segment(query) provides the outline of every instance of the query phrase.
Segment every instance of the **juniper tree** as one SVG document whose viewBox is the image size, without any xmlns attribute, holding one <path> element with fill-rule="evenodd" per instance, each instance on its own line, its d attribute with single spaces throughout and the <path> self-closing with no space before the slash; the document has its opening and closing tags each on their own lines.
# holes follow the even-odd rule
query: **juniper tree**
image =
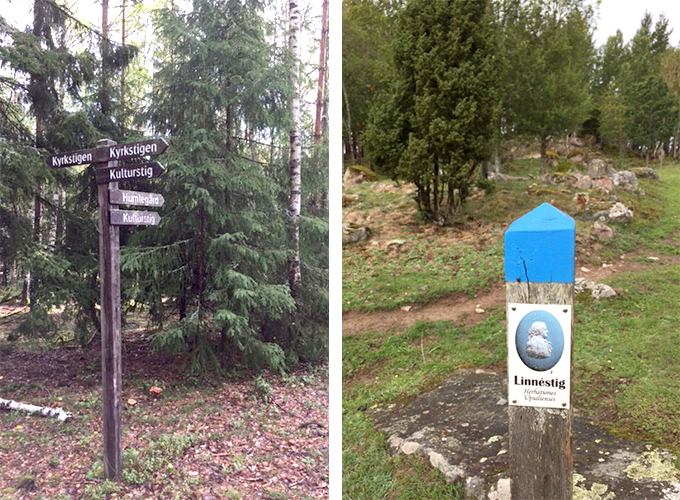
<svg viewBox="0 0 680 500">
<path fill-rule="evenodd" d="M 396 178 L 412 182 L 416 185 L 418 206 L 429 219 L 448 222 L 466 197 L 476 169 L 488 156 L 488 143 L 492 132 L 495 101 L 494 34 L 491 23 L 490 1 L 411 0 L 400 13 L 395 45 L 395 79 L 392 91 L 383 104 L 374 108 L 366 136 L 366 145 L 372 162 L 380 170 Z"/>
<path fill-rule="evenodd" d="M 673 134 L 677 123 L 677 100 L 663 79 L 661 72 L 661 60 L 665 52 L 669 47 L 668 41 L 669 35 L 667 19 L 662 15 L 652 29 L 653 20 L 650 14 L 646 13 L 641 21 L 640 27 L 630 43 L 628 61 L 623 72 L 621 91 L 626 107 L 627 135 L 643 153 L 648 162 L 650 153 L 657 143 L 666 143 Z"/>
<path fill-rule="evenodd" d="M 537 136 L 541 142 L 541 173 L 545 172 L 547 140 L 550 136 L 574 131 L 587 118 L 589 109 L 589 87 L 593 53 L 591 31 L 593 16 L 592 8 L 580 0 L 532 0 L 520 3 L 516 2 L 516 15 L 505 25 L 506 35 L 515 42 L 511 45 L 506 43 L 507 71 L 503 82 L 510 125 L 518 132 Z"/>
</svg>

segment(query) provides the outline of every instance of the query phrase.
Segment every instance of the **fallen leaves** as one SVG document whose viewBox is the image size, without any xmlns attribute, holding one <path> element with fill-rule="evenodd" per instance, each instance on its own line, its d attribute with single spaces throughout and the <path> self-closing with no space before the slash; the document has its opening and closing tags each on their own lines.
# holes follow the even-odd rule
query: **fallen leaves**
<svg viewBox="0 0 680 500">
<path fill-rule="evenodd" d="M 328 383 L 324 369 L 301 369 L 284 377 L 261 374 L 273 390 L 268 405 L 252 395 L 253 380 L 233 379 L 214 380 L 211 384 L 188 383 L 185 376 L 175 371 L 176 365 L 160 357 L 154 358 L 140 350 L 126 367 L 123 389 L 126 406 L 136 408 L 123 414 L 123 445 L 126 467 L 132 467 L 135 458 L 151 457 L 154 465 L 144 485 L 122 481 L 120 498 L 170 498 L 177 493 L 182 498 L 274 498 L 284 494 L 291 498 L 328 499 Z M 6 447 L 0 448 L 0 489 L 14 487 L 24 470 L 29 469 L 45 480 L 37 481 L 37 493 L 44 498 L 56 498 L 61 494 L 76 498 L 86 498 L 85 489 L 102 487 L 102 477 L 85 477 L 102 455 L 101 393 L 97 361 L 101 353 L 92 351 L 66 350 L 40 354 L 40 370 L 30 369 L 33 354 L 16 352 L 0 359 L 0 369 L 6 381 L 20 388 L 7 395 L 24 397 L 45 404 L 55 400 L 73 408 L 78 417 L 67 432 L 59 432 L 52 422 L 41 419 L 21 420 L 10 415 L 4 427 L 0 427 L 0 439 Z M 169 450 L 158 444 L 162 436 L 191 435 L 189 445 L 175 456 L 149 455 L 151 450 Z M 63 366 L 75 368 L 65 374 Z M 145 380 L 155 380 L 151 388 Z M 90 363 L 94 369 L 83 370 Z"/>
</svg>

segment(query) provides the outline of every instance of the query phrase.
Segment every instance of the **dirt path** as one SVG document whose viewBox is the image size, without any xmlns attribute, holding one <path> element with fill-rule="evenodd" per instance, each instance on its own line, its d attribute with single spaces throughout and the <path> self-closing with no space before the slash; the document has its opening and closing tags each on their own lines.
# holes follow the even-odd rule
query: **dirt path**
<svg viewBox="0 0 680 500">
<path fill-rule="evenodd" d="M 381 310 L 370 313 L 355 311 L 343 311 L 343 336 L 357 335 L 371 331 L 384 331 L 391 334 L 401 333 L 418 321 L 450 321 L 467 326 L 473 325 L 488 316 L 487 308 L 494 307 L 505 307 L 505 289 L 503 283 L 499 283 L 486 293 L 470 298 L 466 294 L 456 293 L 434 301 L 422 307 L 406 310 Z M 654 255 L 648 251 L 628 254 L 618 261 L 595 268 L 587 268 L 585 272 L 579 263 L 576 264 L 576 277 L 583 277 L 589 280 L 599 282 L 621 272 L 632 272 L 650 269 L 654 266 L 680 263 L 680 256 L 664 256 L 657 260 L 640 261 L 635 259 L 646 258 Z M 475 313 L 478 304 L 486 312 Z"/>
</svg>

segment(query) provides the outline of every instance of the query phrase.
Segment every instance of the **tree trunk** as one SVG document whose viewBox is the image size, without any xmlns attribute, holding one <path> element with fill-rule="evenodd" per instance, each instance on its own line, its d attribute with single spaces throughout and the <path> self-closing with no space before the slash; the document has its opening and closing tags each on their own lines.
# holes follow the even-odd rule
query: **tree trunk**
<svg viewBox="0 0 680 500">
<path fill-rule="evenodd" d="M 494 145 L 492 171 L 495 173 L 500 173 L 502 159 L 501 161 L 500 139 L 496 141 L 495 140 Z"/>
<path fill-rule="evenodd" d="M 434 162 L 433 181 L 433 190 L 434 194 L 433 203 L 433 218 L 438 221 L 439 217 L 439 172 L 438 165 L 437 161 Z"/>
<path fill-rule="evenodd" d="M 447 203 L 447 214 L 446 219 L 448 222 L 452 218 L 455 213 L 455 204 L 454 189 L 453 184 L 447 182 L 447 194 L 448 198 Z"/>
<path fill-rule="evenodd" d="M 108 86 L 108 57 L 110 49 L 109 40 L 108 8 L 109 0 L 102 0 L 102 39 L 101 43 L 102 65 L 100 99 L 100 103 L 102 114 L 108 117 L 110 113 L 110 105 L 107 84 Z"/>
<path fill-rule="evenodd" d="M 343 85 L 342 89 L 344 98 L 346 113 L 346 119 L 347 139 L 346 143 L 350 151 L 350 155 L 353 165 L 356 164 L 356 158 L 354 149 L 354 145 L 353 134 L 351 124 L 351 118 L 349 102 L 346 91 L 344 85 Z"/>
<path fill-rule="evenodd" d="M 121 43 L 124 47 L 126 40 L 126 0 L 122 0 L 122 11 L 121 28 L 122 32 L 121 37 Z M 124 107 L 125 101 L 125 65 L 121 69 L 121 102 Z"/>
<path fill-rule="evenodd" d="M 289 0 L 290 29 L 289 48 L 292 63 L 290 73 L 290 80 L 293 96 L 291 104 L 292 114 L 292 128 L 290 132 L 290 155 L 289 164 L 290 186 L 290 201 L 287 216 L 287 225 L 290 250 L 288 261 L 288 276 L 291 295 L 296 302 L 296 312 L 300 305 L 301 297 L 301 278 L 299 221 L 301 205 L 301 148 L 299 127 L 300 99 L 298 76 L 298 36 L 300 17 L 300 12 L 297 0 Z M 294 313 L 293 322 L 297 314 Z"/>
<path fill-rule="evenodd" d="M 546 159 L 547 141 L 547 137 L 543 136 L 541 137 L 540 162 L 540 174 L 543 175 L 546 173 Z"/>
<path fill-rule="evenodd" d="M 48 246 L 50 253 L 54 254 L 55 252 L 58 231 L 57 230 L 58 225 L 57 223 L 59 208 L 60 196 L 58 192 L 52 193 L 52 212 L 50 222 L 50 229 L 48 241 Z"/>
<path fill-rule="evenodd" d="M 226 115 L 226 137 L 225 146 L 228 152 L 235 152 L 234 144 L 236 142 L 233 140 L 234 134 L 234 118 L 233 105 L 228 105 Z"/>
<path fill-rule="evenodd" d="M 328 0 L 323 0 L 322 7 L 322 27 L 320 45 L 319 71 L 318 82 L 316 106 L 316 112 L 314 132 L 314 144 L 317 144 L 321 138 L 321 127 L 324 91 L 324 82 L 326 66 L 326 48 L 328 24 Z"/>
</svg>

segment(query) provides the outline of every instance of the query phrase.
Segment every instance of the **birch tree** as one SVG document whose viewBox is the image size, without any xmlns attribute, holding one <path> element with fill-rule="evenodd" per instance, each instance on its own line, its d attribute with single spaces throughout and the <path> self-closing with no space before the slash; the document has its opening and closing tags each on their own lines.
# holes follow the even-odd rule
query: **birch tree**
<svg viewBox="0 0 680 500">
<path fill-rule="evenodd" d="M 287 216 L 288 233 L 290 248 L 290 254 L 288 260 L 288 278 L 291 294 L 296 303 L 296 307 L 299 308 L 300 302 L 301 277 L 300 258 L 300 231 L 299 224 L 301 205 L 301 147 L 299 126 L 300 122 L 300 107 L 299 70 L 298 56 L 299 48 L 298 39 L 300 16 L 300 10 L 297 0 L 290 0 L 289 5 L 289 50 L 292 63 L 290 71 L 290 86 L 294 92 L 291 99 L 292 121 L 290 135 L 290 157 L 289 164 L 290 186 L 290 198 Z"/>
</svg>

